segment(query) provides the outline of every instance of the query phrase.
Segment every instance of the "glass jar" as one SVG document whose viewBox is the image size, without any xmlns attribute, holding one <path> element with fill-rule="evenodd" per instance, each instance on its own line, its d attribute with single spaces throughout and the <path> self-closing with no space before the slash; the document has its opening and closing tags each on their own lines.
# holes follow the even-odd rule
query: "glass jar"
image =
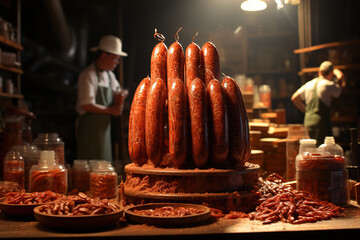
<svg viewBox="0 0 360 240">
<path fill-rule="evenodd" d="M 24 160 L 24 165 L 25 183 L 24 187 L 28 192 L 29 190 L 29 173 L 32 166 L 38 164 L 40 157 L 40 150 L 34 145 L 15 145 L 17 146 L 13 146 L 11 150 L 14 151 L 18 151 L 23 158 Z"/>
<path fill-rule="evenodd" d="M 334 155 L 322 155 L 320 149 L 315 149 L 318 151 L 310 151 L 305 153 L 299 158 L 297 158 L 296 165 L 296 170 L 297 190 L 303 191 L 307 191 L 312 193 L 321 200 L 329 201 L 337 205 L 345 205 L 349 203 L 348 172 L 346 168 L 346 162 L 344 156 Z"/>
<path fill-rule="evenodd" d="M 300 139 L 305 139 L 309 138 L 307 127 L 306 127 L 301 124 L 289 124 L 288 127 L 288 132 L 286 142 L 286 180 L 288 181 L 292 181 L 296 179 L 296 174 L 295 161 L 296 157 L 299 153 L 299 143 Z"/>
<path fill-rule="evenodd" d="M 111 199 L 112 198 L 116 198 L 117 196 L 117 174 L 114 169 L 110 162 L 104 161 L 98 161 L 94 166 L 94 167 L 90 175 L 90 192 L 93 197 L 98 197 L 102 199 L 105 198 Z"/>
<path fill-rule="evenodd" d="M 30 171 L 30 192 L 42 192 L 47 190 L 62 194 L 66 194 L 68 185 L 67 176 L 67 171 L 64 166 L 56 163 L 55 156 L 55 151 L 40 151 L 40 159 L 38 165 L 33 165 Z"/>
<path fill-rule="evenodd" d="M 22 188 L 24 188 L 25 182 L 24 161 L 23 157 L 19 154 L 21 153 L 17 151 L 9 151 L 6 155 L 4 161 L 4 180 L 18 183 Z"/>
<path fill-rule="evenodd" d="M 55 152 L 55 157 L 57 165 L 58 164 L 64 165 L 65 163 L 65 156 L 64 143 L 61 138 L 60 138 L 58 133 L 40 133 L 37 138 L 33 141 L 33 144 L 37 146 L 40 150 L 47 150 L 51 151 L 51 150 Z"/>
<path fill-rule="evenodd" d="M 71 176 L 72 182 L 72 189 L 75 189 L 81 192 L 85 192 L 89 190 L 90 169 L 90 168 L 87 160 L 74 160 L 72 170 L 72 178 Z"/>
<path fill-rule="evenodd" d="M 259 90 L 260 102 L 262 103 L 263 107 L 267 108 L 271 108 L 271 89 L 269 85 L 260 85 Z"/>
</svg>

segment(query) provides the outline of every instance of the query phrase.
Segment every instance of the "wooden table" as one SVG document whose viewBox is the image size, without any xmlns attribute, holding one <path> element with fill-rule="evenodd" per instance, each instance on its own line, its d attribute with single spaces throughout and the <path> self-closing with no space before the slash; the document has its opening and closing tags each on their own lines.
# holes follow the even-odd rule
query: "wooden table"
<svg viewBox="0 0 360 240">
<path fill-rule="evenodd" d="M 281 222 L 265 225 L 258 221 L 251 221 L 248 219 L 213 219 L 200 225 L 175 228 L 163 228 L 159 227 L 121 222 L 115 227 L 106 231 L 98 232 L 84 232 L 80 233 L 68 232 L 60 232 L 47 229 L 35 221 L 27 221 L 10 219 L 3 215 L 0 215 L 0 238 L 15 239 L 116 239 L 182 239 L 186 238 L 191 239 L 231 239 L 235 240 L 239 239 L 266 239 L 271 238 L 282 239 L 285 237 L 291 237 L 288 239 L 321 239 L 328 238 L 329 234 L 333 240 L 336 237 L 340 239 L 357 235 L 350 235 L 360 233 L 360 206 L 352 201 L 350 206 L 346 207 L 345 216 L 320 222 L 295 225 Z"/>
</svg>

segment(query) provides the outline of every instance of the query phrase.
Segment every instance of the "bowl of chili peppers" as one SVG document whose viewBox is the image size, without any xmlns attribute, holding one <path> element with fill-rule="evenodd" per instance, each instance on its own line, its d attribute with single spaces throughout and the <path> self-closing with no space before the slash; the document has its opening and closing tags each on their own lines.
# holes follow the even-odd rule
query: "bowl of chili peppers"
<svg viewBox="0 0 360 240">
<path fill-rule="evenodd" d="M 63 195 L 51 191 L 39 192 L 33 192 L 29 193 L 24 190 L 19 191 L 21 192 L 9 192 L 4 195 L 6 196 L 0 199 L 0 208 L 5 215 L 9 217 L 18 218 L 26 218 L 33 217 L 33 209 L 38 206 L 50 203 L 63 197 Z"/>
<path fill-rule="evenodd" d="M 39 221 L 40 224 L 48 228 L 66 231 L 97 231 L 103 229 L 114 227 L 123 215 L 123 209 L 118 205 L 111 202 L 107 199 L 91 198 L 81 192 L 76 195 L 70 195 L 60 199 L 50 204 L 38 206 L 33 210 L 35 218 Z"/>
</svg>

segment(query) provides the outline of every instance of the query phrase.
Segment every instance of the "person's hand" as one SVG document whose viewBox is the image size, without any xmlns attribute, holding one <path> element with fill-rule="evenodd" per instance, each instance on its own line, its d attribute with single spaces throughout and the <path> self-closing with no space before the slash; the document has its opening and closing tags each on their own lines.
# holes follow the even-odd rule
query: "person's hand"
<svg viewBox="0 0 360 240">
<path fill-rule="evenodd" d="M 114 116 L 120 116 L 122 114 L 123 108 L 123 104 L 119 105 L 120 104 L 114 104 L 110 107 L 111 113 Z"/>
<path fill-rule="evenodd" d="M 334 69 L 333 72 L 334 74 L 338 80 L 338 82 L 337 82 L 341 87 L 345 87 L 346 82 L 343 74 L 342 71 L 341 71 L 338 69 Z"/>
</svg>

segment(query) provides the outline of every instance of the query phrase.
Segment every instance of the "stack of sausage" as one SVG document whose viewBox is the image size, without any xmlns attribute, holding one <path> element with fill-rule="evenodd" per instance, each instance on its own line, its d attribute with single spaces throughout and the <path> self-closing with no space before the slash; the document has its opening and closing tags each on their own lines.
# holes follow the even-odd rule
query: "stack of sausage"
<svg viewBox="0 0 360 240">
<path fill-rule="evenodd" d="M 234 79 L 228 76 L 224 76 L 221 83 L 219 56 L 215 45 L 211 42 L 206 42 L 201 48 L 194 42 L 190 43 L 184 54 L 183 48 L 177 39 L 168 49 L 163 40 L 154 47 L 151 57 L 151 74 L 140 82 L 136 90 L 131 107 L 129 121 L 129 136 L 128 143 L 130 159 L 139 166 L 149 162 L 156 166 L 168 166 L 177 168 L 190 167 L 203 168 L 207 167 L 230 168 L 242 168 L 250 156 L 249 125 L 245 106 L 241 92 Z"/>
</svg>

